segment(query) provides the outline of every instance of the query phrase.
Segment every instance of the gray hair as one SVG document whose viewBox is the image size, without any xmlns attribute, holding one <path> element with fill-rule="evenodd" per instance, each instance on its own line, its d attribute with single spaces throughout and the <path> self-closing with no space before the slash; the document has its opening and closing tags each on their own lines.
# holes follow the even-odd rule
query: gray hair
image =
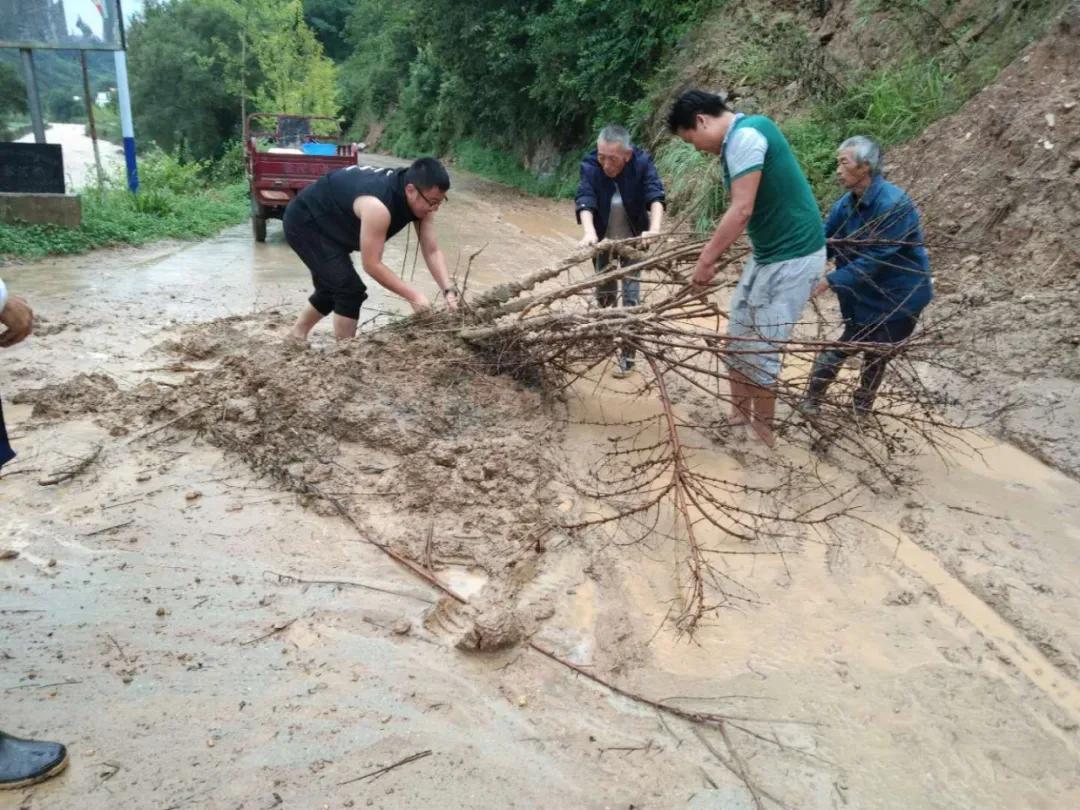
<svg viewBox="0 0 1080 810">
<path fill-rule="evenodd" d="M 880 144 L 867 136 L 858 135 L 845 139 L 837 151 L 851 150 L 857 163 L 868 165 L 872 176 L 881 175 L 883 158 Z"/>
<path fill-rule="evenodd" d="M 625 127 L 615 124 L 607 124 L 600 132 L 598 140 L 603 142 L 619 144 L 625 148 L 631 148 L 631 140 L 629 132 Z"/>
</svg>

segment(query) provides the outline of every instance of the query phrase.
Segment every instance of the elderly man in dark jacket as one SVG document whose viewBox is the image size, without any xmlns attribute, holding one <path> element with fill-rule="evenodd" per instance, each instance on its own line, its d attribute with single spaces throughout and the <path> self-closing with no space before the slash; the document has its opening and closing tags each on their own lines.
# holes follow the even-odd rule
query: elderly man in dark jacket
<svg viewBox="0 0 1080 810">
<path fill-rule="evenodd" d="M 827 390 L 847 358 L 861 351 L 864 355 L 859 383 L 854 395 L 855 414 L 869 413 L 894 348 L 913 334 L 919 315 L 932 298 L 934 288 L 919 213 L 907 194 L 881 177 L 882 155 L 880 146 L 870 138 L 859 135 L 842 142 L 837 154 L 837 177 L 848 192 L 833 207 L 824 225 L 829 257 L 835 259 L 835 268 L 813 290 L 814 297 L 832 289 L 837 295 L 845 327 L 839 343 L 875 344 L 870 347 L 838 347 L 818 353 L 807 392 L 799 407 L 805 413 L 816 413 Z"/>
<path fill-rule="evenodd" d="M 640 236 L 647 237 L 658 235 L 662 224 L 665 196 L 663 183 L 648 152 L 633 146 L 626 128 L 609 124 L 600 133 L 596 148 L 589 153 L 581 164 L 579 188 L 576 197 L 576 216 L 583 229 L 582 246 L 591 245 L 605 238 L 614 240 Z M 637 275 L 622 279 L 621 299 L 624 306 L 638 305 L 640 284 Z M 615 280 L 597 288 L 597 300 L 601 307 L 615 306 L 619 299 L 619 286 Z M 629 348 L 623 350 L 617 362 L 616 376 L 626 376 L 634 367 L 633 352 Z M 613 260 L 619 261 L 605 251 L 597 256 L 595 262 L 597 272 L 605 272 Z"/>
</svg>

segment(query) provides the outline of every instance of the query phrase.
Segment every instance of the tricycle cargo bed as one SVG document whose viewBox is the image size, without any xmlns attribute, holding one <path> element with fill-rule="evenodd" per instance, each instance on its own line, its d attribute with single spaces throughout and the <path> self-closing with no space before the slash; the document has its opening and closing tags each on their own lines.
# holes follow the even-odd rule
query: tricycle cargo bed
<svg viewBox="0 0 1080 810">
<path fill-rule="evenodd" d="M 267 218 L 281 218 L 288 203 L 304 188 L 331 171 L 356 164 L 360 149 L 357 144 L 341 143 L 341 134 L 336 120 L 328 117 L 257 113 L 249 116 L 245 124 L 244 140 L 251 201 L 253 235 L 258 242 L 265 240 Z"/>
</svg>

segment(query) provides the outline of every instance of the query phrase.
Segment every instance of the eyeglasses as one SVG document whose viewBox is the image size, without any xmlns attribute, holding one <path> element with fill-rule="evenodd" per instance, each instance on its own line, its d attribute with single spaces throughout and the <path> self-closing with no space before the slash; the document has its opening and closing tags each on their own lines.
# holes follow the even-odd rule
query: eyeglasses
<svg viewBox="0 0 1080 810">
<path fill-rule="evenodd" d="M 447 196 L 445 196 L 440 200 L 433 202 L 427 198 L 418 186 L 414 186 L 414 188 L 427 205 L 433 210 L 437 210 L 443 203 L 447 202 Z"/>
</svg>

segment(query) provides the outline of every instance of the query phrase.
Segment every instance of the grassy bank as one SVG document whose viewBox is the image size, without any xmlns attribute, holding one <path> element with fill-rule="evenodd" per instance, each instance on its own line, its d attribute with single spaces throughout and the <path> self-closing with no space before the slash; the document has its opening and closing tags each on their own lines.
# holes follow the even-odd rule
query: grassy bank
<svg viewBox="0 0 1080 810">
<path fill-rule="evenodd" d="M 1036 0 L 1006 8 L 986 0 L 967 2 L 967 16 L 948 17 L 949 4 L 863 0 L 852 7 L 851 28 L 841 36 L 852 40 L 864 36 L 876 38 L 876 64 L 861 64 L 852 51 L 829 49 L 805 24 L 807 19 L 777 12 L 765 1 L 733 8 L 734 19 L 718 18 L 701 30 L 698 38 L 650 90 L 650 103 L 659 108 L 669 103 L 672 91 L 689 77 L 699 86 L 737 89 L 748 98 L 735 104 L 742 112 L 760 112 L 776 119 L 800 160 L 823 210 L 841 194 L 834 176 L 836 146 L 856 133 L 874 137 L 888 149 L 911 140 L 934 122 L 954 112 L 988 84 L 1032 42 L 1043 36 L 1064 5 L 1063 0 Z M 719 179 L 715 158 L 696 156 L 682 143 L 664 139 L 657 148 L 657 160 L 669 185 L 675 209 L 690 210 L 698 228 L 707 227 L 722 211 L 723 195 L 715 189 Z"/>
<path fill-rule="evenodd" d="M 182 164 L 173 157 L 157 152 L 144 156 L 140 163 L 140 190 L 138 194 L 130 194 L 121 175 L 111 177 L 103 189 L 86 189 L 81 194 L 83 218 L 80 228 L 68 229 L 52 225 L 0 224 L 0 256 L 30 259 L 55 254 L 72 254 L 115 245 L 139 245 L 162 239 L 195 239 L 213 236 L 223 228 L 243 221 L 249 215 L 247 184 L 236 177 L 235 166 L 197 162 Z"/>
<path fill-rule="evenodd" d="M 577 189 L 580 155 L 564 155 L 554 170 L 546 174 L 538 175 L 524 168 L 518 158 L 471 140 L 462 140 L 453 145 L 451 153 L 455 166 L 487 179 L 517 188 L 534 195 L 558 198 L 572 198 Z"/>
</svg>

